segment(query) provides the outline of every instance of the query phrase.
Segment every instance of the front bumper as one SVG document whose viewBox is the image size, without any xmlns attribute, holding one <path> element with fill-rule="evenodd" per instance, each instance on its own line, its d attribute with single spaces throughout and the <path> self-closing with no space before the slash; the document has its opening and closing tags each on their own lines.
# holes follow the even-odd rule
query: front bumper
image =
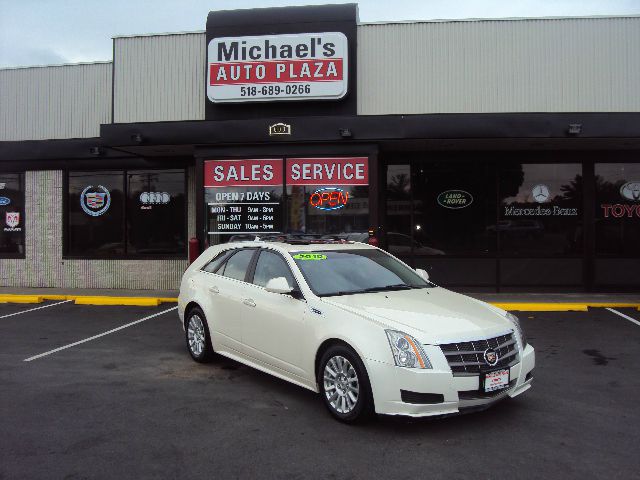
<svg viewBox="0 0 640 480">
<path fill-rule="evenodd" d="M 532 381 L 532 374 L 535 364 L 535 351 L 531 345 L 527 345 L 520 353 L 520 362 L 510 368 L 510 386 L 498 393 L 485 395 L 481 393 L 479 376 L 454 376 L 448 368 L 437 369 L 437 365 L 432 369 L 409 369 L 371 360 L 366 361 L 373 394 L 376 412 L 380 414 L 420 417 L 461 413 L 466 409 L 481 409 L 508 397 L 514 397 L 528 390 Z M 401 390 L 421 394 L 433 394 L 426 397 L 437 403 L 409 403 L 402 400 Z"/>
</svg>

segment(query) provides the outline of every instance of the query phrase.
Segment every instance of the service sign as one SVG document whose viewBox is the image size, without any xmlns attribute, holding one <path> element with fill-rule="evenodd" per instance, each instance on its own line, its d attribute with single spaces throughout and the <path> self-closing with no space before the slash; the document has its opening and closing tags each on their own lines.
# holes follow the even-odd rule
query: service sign
<svg viewBox="0 0 640 480">
<path fill-rule="evenodd" d="M 288 158 L 286 169 L 286 181 L 287 185 L 334 185 L 339 186 L 368 185 L 369 181 L 368 174 L 368 157 L 339 157 L 337 158 Z"/>
<path fill-rule="evenodd" d="M 339 32 L 327 32 L 323 33 L 303 33 L 297 34 L 215 38 L 210 41 L 208 47 L 207 94 L 210 101 L 217 103 L 307 100 L 336 100 L 346 96 L 348 85 L 348 42 L 346 36 Z"/>
</svg>

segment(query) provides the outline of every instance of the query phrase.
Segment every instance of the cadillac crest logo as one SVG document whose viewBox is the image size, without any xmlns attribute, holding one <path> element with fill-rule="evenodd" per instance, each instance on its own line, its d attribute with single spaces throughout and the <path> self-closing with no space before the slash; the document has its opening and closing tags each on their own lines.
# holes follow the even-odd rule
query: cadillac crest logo
<svg viewBox="0 0 640 480">
<path fill-rule="evenodd" d="M 111 199 L 109 191 L 103 186 L 99 184 L 96 189 L 90 185 L 83 190 L 80 196 L 80 203 L 84 212 L 91 216 L 97 217 L 105 213 L 109 208 Z"/>
<path fill-rule="evenodd" d="M 494 366 L 498 363 L 499 359 L 499 356 L 497 352 L 491 348 L 490 348 L 486 350 L 485 349 L 483 356 L 486 363 L 490 366 Z"/>
</svg>

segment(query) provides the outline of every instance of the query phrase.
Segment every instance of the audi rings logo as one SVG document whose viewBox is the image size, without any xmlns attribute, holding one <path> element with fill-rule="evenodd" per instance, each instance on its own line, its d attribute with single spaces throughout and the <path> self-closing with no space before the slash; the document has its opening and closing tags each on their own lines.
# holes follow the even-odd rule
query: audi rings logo
<svg viewBox="0 0 640 480">
<path fill-rule="evenodd" d="M 144 205 L 153 205 L 168 204 L 171 198 L 168 192 L 142 192 L 139 197 L 140 203 Z"/>
<path fill-rule="evenodd" d="M 109 209 L 111 198 L 108 189 L 101 185 L 98 185 L 95 189 L 91 184 L 83 190 L 80 196 L 80 203 L 84 212 L 89 215 L 95 217 L 102 215 Z"/>
<path fill-rule="evenodd" d="M 494 350 L 490 348 L 486 350 L 485 349 L 483 356 L 486 363 L 490 366 L 494 366 L 498 363 L 499 359 L 499 357 L 498 353 Z"/>
</svg>

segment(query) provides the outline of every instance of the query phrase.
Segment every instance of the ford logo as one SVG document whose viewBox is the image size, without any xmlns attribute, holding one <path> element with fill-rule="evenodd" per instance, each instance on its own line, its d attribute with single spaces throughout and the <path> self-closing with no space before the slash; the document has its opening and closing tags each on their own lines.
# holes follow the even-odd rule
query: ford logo
<svg viewBox="0 0 640 480">
<path fill-rule="evenodd" d="M 437 200 L 438 204 L 445 208 L 454 209 L 459 209 L 467 207 L 473 203 L 473 196 L 469 193 L 465 191 L 461 190 L 448 190 L 443 192 L 438 195 Z"/>
<path fill-rule="evenodd" d="M 0 197 L 0 206 L 5 206 L 10 204 L 11 202 L 11 200 L 9 198 L 5 197 Z"/>
</svg>

